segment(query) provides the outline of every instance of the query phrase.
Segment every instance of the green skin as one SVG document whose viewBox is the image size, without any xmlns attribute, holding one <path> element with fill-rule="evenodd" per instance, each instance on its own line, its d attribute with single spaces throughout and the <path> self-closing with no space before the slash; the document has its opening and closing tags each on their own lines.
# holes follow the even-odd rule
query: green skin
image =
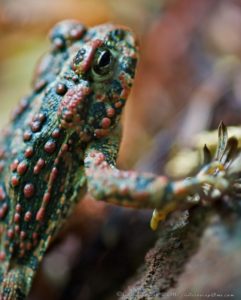
<svg viewBox="0 0 241 300">
<path fill-rule="evenodd" d="M 33 92 L 19 104 L 7 129 L 2 131 L 0 141 L 0 299 L 25 299 L 30 290 L 34 275 L 52 239 L 59 231 L 63 223 L 73 210 L 78 202 L 87 191 L 98 199 L 125 206 L 158 209 L 165 215 L 179 207 L 179 201 L 184 196 L 199 190 L 204 181 L 209 181 L 208 177 L 204 180 L 197 177 L 187 181 L 171 182 L 164 177 L 160 177 L 150 174 L 141 174 L 131 171 L 121 171 L 116 168 L 116 161 L 120 140 L 119 119 L 133 81 L 137 59 L 137 45 L 132 33 L 128 29 L 107 24 L 88 29 L 76 21 L 65 21 L 56 25 L 51 33 L 52 50 L 42 58 L 36 71 Z"/>
</svg>

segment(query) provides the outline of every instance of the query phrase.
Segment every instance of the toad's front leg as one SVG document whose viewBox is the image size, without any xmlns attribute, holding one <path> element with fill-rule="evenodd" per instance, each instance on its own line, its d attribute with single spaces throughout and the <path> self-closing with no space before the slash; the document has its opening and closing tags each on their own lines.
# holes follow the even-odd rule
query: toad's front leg
<svg viewBox="0 0 241 300">
<path fill-rule="evenodd" d="M 226 190 L 228 186 L 228 181 L 222 177 L 216 177 L 202 172 L 198 176 L 178 181 L 170 181 L 166 176 L 156 176 L 152 174 L 144 173 L 138 173 L 134 171 L 121 171 L 116 168 L 114 159 L 112 153 L 117 153 L 113 149 L 113 145 L 105 144 L 101 144 L 101 142 L 96 142 L 89 147 L 86 154 L 85 163 L 86 173 L 89 193 L 95 198 L 119 205 L 140 208 L 146 208 L 155 209 L 151 223 L 151 228 L 156 229 L 160 220 L 164 219 L 169 213 L 181 208 L 185 209 L 194 204 L 188 200 L 187 196 L 201 191 L 205 183 L 222 191 Z"/>
</svg>

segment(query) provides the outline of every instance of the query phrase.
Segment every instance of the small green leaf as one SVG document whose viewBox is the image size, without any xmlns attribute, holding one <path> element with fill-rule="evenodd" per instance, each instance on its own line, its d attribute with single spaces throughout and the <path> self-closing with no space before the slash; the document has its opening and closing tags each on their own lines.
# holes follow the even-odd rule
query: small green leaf
<svg viewBox="0 0 241 300">
<path fill-rule="evenodd" d="M 224 152 L 227 145 L 228 139 L 227 127 L 225 126 L 223 122 L 221 122 L 218 128 L 218 144 L 215 156 L 214 155 L 214 159 L 220 161 L 222 157 Z"/>
<path fill-rule="evenodd" d="M 226 164 L 230 162 L 235 157 L 238 152 L 238 142 L 236 138 L 234 137 L 232 137 L 228 139 L 226 147 L 224 150 L 222 157 L 220 158 L 220 162 L 225 165 Z"/>
<path fill-rule="evenodd" d="M 206 144 L 205 143 L 203 150 L 203 165 L 209 164 L 211 162 L 212 156 L 210 151 Z"/>
</svg>

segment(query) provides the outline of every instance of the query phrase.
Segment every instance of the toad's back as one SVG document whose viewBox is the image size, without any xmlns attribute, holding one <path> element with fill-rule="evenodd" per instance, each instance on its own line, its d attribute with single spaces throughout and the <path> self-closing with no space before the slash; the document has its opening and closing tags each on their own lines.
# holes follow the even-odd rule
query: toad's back
<svg viewBox="0 0 241 300">
<path fill-rule="evenodd" d="M 1 228 L 0 245 L 0 258 L 1 262 L 0 276 L 4 276 L 4 270 L 15 264 L 20 265 L 31 261 L 32 268 L 37 267 L 39 259 L 41 259 L 41 252 L 36 256 L 33 250 L 39 247 L 45 249 L 45 245 L 69 213 L 82 188 L 84 193 L 83 152 L 84 144 L 77 139 L 74 132 L 68 136 L 65 130 L 60 128 L 56 112 L 60 98 L 56 93 L 56 85 L 54 81 L 41 92 L 34 94 L 21 102 L 19 109 L 12 122 L 4 133 L 1 140 L 0 183 L 0 224 Z"/>
<path fill-rule="evenodd" d="M 73 207 L 73 204 L 80 195 L 81 189 L 85 192 L 85 183 L 83 169 L 83 151 L 84 145 L 73 131 L 69 131 L 60 126 L 60 119 L 58 115 L 59 106 L 67 90 L 72 88 L 76 83 L 70 78 L 73 72 L 68 64 L 72 54 L 71 49 L 67 45 L 62 49 L 53 49 L 52 53 L 44 56 L 36 72 L 35 85 L 33 93 L 21 101 L 18 107 L 13 114 L 12 121 L 2 133 L 0 141 L 0 259 L 0 283 L 3 279 L 5 270 L 14 266 L 31 264 L 31 270 L 36 268 L 51 237 L 60 226 Z M 84 32 L 83 26 L 76 22 L 68 24 L 79 31 L 79 35 Z M 62 29 L 57 26 L 52 34 L 54 39 L 60 39 Z M 80 39 L 79 44 L 83 43 Z"/>
</svg>

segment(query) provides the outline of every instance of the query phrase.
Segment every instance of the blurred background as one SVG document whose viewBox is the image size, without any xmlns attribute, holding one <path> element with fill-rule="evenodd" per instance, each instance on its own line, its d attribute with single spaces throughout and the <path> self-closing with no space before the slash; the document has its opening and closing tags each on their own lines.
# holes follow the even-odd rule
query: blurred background
<svg viewBox="0 0 241 300">
<path fill-rule="evenodd" d="M 47 35 L 52 26 L 57 22 L 64 19 L 77 19 L 89 26 L 107 22 L 121 23 L 130 27 L 135 31 L 140 41 L 140 60 L 134 87 L 126 108 L 123 120 L 124 134 L 118 164 L 124 169 L 132 168 L 159 173 L 165 173 L 174 178 L 192 173 L 193 169 L 188 164 L 193 158 L 190 154 L 178 165 L 172 164 L 172 158 L 177 149 L 193 147 L 193 136 L 206 129 L 216 129 L 222 119 L 226 125 L 236 125 L 241 123 L 241 0 L 124 0 L 120 1 L 106 0 L 40 0 L 0 0 L 0 126 L 7 124 L 9 114 L 21 97 L 29 91 L 33 71 L 39 57 L 50 48 L 50 44 Z M 91 199 L 85 199 L 79 206 L 76 212 L 50 250 L 37 277 L 31 299 L 118 299 L 118 291 L 144 261 L 145 254 L 155 241 L 158 235 L 151 232 L 148 227 L 150 212 L 140 212 L 124 209 L 114 208 L 104 204 L 95 204 Z"/>
</svg>

